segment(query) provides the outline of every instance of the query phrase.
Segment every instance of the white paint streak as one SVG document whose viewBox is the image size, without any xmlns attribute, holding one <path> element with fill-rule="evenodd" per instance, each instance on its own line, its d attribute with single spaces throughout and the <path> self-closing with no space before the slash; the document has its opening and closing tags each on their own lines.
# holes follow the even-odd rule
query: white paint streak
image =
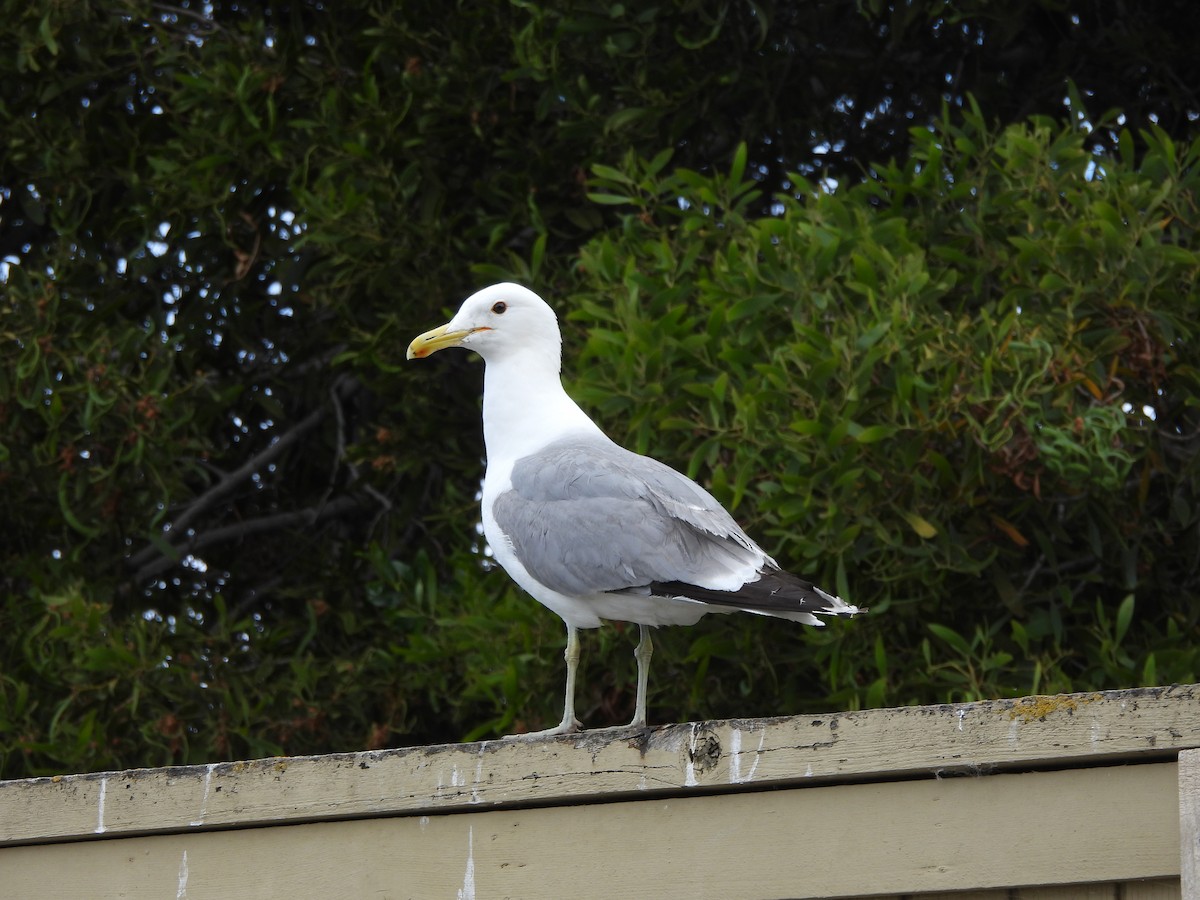
<svg viewBox="0 0 1200 900">
<path fill-rule="evenodd" d="M 473 826 L 470 826 L 468 834 L 468 859 L 462 888 L 457 891 L 457 900 L 475 900 L 476 896 L 475 883 L 475 866 L 473 856 Z"/>
<path fill-rule="evenodd" d="M 691 735 L 687 757 L 685 779 L 685 786 L 697 786 L 699 783 L 696 777 L 694 758 L 696 747 L 698 727 L 694 722 L 691 728 Z"/>
<path fill-rule="evenodd" d="M 207 812 L 207 806 L 213 773 L 216 765 L 215 763 L 209 763 L 206 767 L 201 804 L 197 817 L 189 823 L 192 826 L 198 826 L 203 825 Z"/>
<path fill-rule="evenodd" d="M 755 753 L 754 761 L 749 772 L 746 777 L 747 782 L 752 781 L 754 777 L 761 758 L 761 755 L 765 741 L 765 731 L 760 733 L 760 738 Z M 809 765 L 809 770 L 811 774 L 811 765 Z"/>
<path fill-rule="evenodd" d="M 423 832 L 428 825 L 430 821 L 428 815 L 424 815 L 419 818 L 419 827 Z"/>
<path fill-rule="evenodd" d="M 178 874 L 178 884 L 176 896 L 176 900 L 185 900 L 187 891 L 187 886 L 189 874 L 187 855 L 186 848 L 182 853 L 181 861 Z"/>
<path fill-rule="evenodd" d="M 482 778 L 484 746 L 481 744 L 474 775 L 474 779 L 471 794 L 471 803 L 476 804 L 481 803 L 482 799 L 480 795 L 479 788 Z"/>
<path fill-rule="evenodd" d="M 108 777 L 101 777 L 98 806 L 98 816 L 97 825 L 93 832 L 97 834 L 102 834 L 107 830 L 104 822 L 105 816 L 105 807 Z"/>
<path fill-rule="evenodd" d="M 966 710 L 962 709 L 956 710 L 957 725 L 957 729 L 960 733 L 964 731 L 964 727 L 963 723 L 966 715 Z"/>
<path fill-rule="evenodd" d="M 811 763 L 806 765 L 805 777 L 810 777 L 813 775 L 813 771 Z"/>
<path fill-rule="evenodd" d="M 466 783 L 465 778 L 459 770 L 456 764 L 452 767 L 451 780 L 451 787 L 463 787 Z"/>
<path fill-rule="evenodd" d="M 1098 722 L 1093 722 L 1090 728 L 1090 743 L 1093 748 L 1095 748 L 1096 744 L 1100 742 L 1101 738 L 1101 729 Z"/>
<path fill-rule="evenodd" d="M 1008 743 L 1011 748 L 1015 748 L 1019 742 L 1019 722 L 1015 718 L 1011 723 L 1008 732 Z"/>
<path fill-rule="evenodd" d="M 740 729 L 734 729 L 731 734 L 730 741 L 730 773 L 729 780 L 731 784 L 741 783 L 742 779 L 740 770 L 741 740 L 741 733 Z"/>
<path fill-rule="evenodd" d="M 742 747 L 742 735 L 740 731 L 735 729 L 731 736 L 730 783 L 748 783 L 752 781 L 755 775 L 760 759 L 765 740 L 765 731 L 761 733 L 757 749 L 754 752 L 754 760 L 748 772 L 743 776 L 741 763 Z"/>
</svg>

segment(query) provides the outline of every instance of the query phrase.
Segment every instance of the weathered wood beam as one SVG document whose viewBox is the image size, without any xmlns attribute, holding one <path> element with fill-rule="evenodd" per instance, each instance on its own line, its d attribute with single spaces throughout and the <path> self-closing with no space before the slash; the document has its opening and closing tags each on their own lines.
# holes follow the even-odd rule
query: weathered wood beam
<svg viewBox="0 0 1200 900">
<path fill-rule="evenodd" d="M 529 741 L 515 740 L 42 778 L 0 783 L 0 846 L 386 816 L 403 816 L 667 797 L 863 781 L 1100 765 L 1125 761 L 1174 760 L 1180 750 L 1200 747 L 1200 684 L 1168 687 L 765 719 L 693 723 L 638 730 L 600 730 L 567 737 Z"/>
</svg>

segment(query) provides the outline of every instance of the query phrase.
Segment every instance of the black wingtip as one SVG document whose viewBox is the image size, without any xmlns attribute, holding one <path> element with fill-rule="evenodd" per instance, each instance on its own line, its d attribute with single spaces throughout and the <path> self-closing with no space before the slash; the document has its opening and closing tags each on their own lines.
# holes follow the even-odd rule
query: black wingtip
<svg viewBox="0 0 1200 900">
<path fill-rule="evenodd" d="M 648 586 L 653 595 L 681 597 L 717 606 L 734 607 L 745 611 L 771 615 L 806 613 L 812 615 L 848 618 L 867 612 L 864 608 L 855 607 L 802 579 L 782 571 L 765 572 L 758 580 L 747 583 L 737 591 L 718 590 L 680 582 L 653 582 Z"/>
</svg>

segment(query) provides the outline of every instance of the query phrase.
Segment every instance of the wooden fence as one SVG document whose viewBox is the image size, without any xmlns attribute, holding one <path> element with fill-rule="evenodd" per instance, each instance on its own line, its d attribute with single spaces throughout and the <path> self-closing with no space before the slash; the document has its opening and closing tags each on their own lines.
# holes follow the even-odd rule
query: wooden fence
<svg viewBox="0 0 1200 900">
<path fill-rule="evenodd" d="M 693 723 L 637 731 L 607 730 L 538 741 L 505 741 L 56 777 L 0 782 L 0 898 L 354 898 L 773 898 L 946 896 L 958 900 L 1023 900 L 1200 898 L 1200 684 L 1149 689 L 781 718 Z"/>
</svg>

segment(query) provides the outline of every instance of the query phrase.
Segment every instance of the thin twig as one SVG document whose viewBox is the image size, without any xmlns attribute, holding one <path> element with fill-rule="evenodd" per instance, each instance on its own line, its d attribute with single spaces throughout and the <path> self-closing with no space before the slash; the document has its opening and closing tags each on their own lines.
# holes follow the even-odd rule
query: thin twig
<svg viewBox="0 0 1200 900">
<path fill-rule="evenodd" d="M 333 493 L 336 485 L 337 475 L 342 463 L 345 451 L 345 418 L 338 391 L 339 385 L 336 381 L 331 387 L 329 393 L 336 420 L 335 448 L 326 489 L 321 498 L 319 504 L 325 503 Z M 351 465 L 351 484 L 356 474 Z"/>
</svg>

